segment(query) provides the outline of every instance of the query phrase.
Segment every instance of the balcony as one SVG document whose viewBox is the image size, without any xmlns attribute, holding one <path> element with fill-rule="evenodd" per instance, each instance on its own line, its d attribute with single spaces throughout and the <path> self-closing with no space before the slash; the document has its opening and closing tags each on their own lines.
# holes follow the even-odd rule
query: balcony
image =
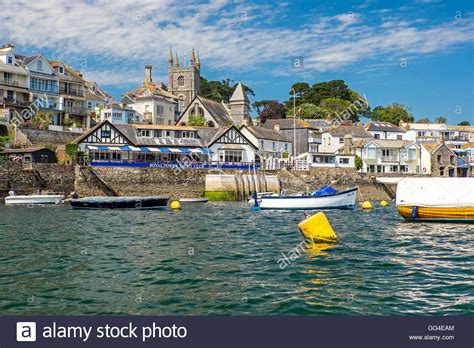
<svg viewBox="0 0 474 348">
<path fill-rule="evenodd" d="M 381 159 L 382 162 L 397 162 L 398 164 L 399 160 L 399 157 L 397 156 L 390 155 L 388 156 L 382 156 Z"/>
<path fill-rule="evenodd" d="M 86 108 L 80 107 L 65 107 L 64 111 L 67 113 L 69 113 L 71 115 L 86 116 L 88 115 L 90 110 Z"/>
<path fill-rule="evenodd" d="M 24 101 L 20 101 L 16 99 L 12 98 L 0 98 L 0 104 L 3 104 L 13 106 L 20 106 L 27 107 L 31 104 L 28 102 Z"/>
<path fill-rule="evenodd" d="M 0 84 L 1 84 L 14 87 L 23 88 L 27 88 L 27 84 L 23 82 L 19 82 L 18 80 L 8 79 L 0 79 Z"/>
<path fill-rule="evenodd" d="M 321 144 L 321 138 L 317 137 L 308 137 L 308 143 L 314 143 Z"/>
<path fill-rule="evenodd" d="M 84 91 L 82 90 L 74 90 L 67 88 L 60 88 L 59 91 L 60 94 L 64 94 L 67 95 L 83 97 L 84 95 Z"/>
<path fill-rule="evenodd" d="M 425 143 L 436 143 L 440 142 L 441 138 L 440 136 L 417 136 L 416 138 L 416 142 Z"/>
<path fill-rule="evenodd" d="M 40 84 L 32 83 L 30 87 L 31 90 L 35 92 L 50 93 L 58 93 L 58 86 L 49 86 Z"/>
</svg>

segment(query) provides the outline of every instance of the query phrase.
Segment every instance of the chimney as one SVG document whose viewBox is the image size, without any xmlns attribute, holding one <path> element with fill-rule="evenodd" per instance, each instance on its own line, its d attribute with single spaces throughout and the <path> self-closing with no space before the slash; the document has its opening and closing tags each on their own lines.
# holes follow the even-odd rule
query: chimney
<svg viewBox="0 0 474 348">
<path fill-rule="evenodd" d="M 152 66 L 148 64 L 145 67 L 145 83 L 152 83 Z"/>
<path fill-rule="evenodd" d="M 351 154 L 353 145 L 353 138 L 351 134 L 347 134 L 344 136 L 343 153 L 346 154 Z"/>
</svg>

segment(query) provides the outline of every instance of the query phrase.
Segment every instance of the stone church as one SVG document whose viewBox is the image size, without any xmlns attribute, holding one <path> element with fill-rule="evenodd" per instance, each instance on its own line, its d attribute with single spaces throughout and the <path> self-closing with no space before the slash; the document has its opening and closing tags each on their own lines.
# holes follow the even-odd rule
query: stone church
<svg viewBox="0 0 474 348">
<path fill-rule="evenodd" d="M 185 61 L 183 65 L 180 64 L 178 55 L 176 51 L 174 58 L 171 49 L 170 49 L 168 61 L 168 91 L 178 97 L 183 103 L 179 109 L 183 110 L 187 108 L 187 107 L 196 96 L 200 94 L 200 72 L 201 64 L 199 54 L 198 52 L 197 56 L 193 48 L 192 51 L 188 66 Z"/>
</svg>

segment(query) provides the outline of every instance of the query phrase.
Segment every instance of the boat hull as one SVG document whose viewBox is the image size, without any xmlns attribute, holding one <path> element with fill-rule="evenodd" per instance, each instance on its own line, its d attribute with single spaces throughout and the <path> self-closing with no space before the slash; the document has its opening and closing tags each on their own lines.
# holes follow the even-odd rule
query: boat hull
<svg viewBox="0 0 474 348">
<path fill-rule="evenodd" d="M 140 210 L 163 209 L 167 208 L 169 197 L 165 196 L 161 197 L 89 197 L 78 199 L 74 199 L 70 200 L 71 206 L 76 209 L 133 209 Z"/>
<path fill-rule="evenodd" d="M 44 205 L 49 204 L 53 205 L 62 203 L 64 199 L 64 195 L 15 195 L 11 196 L 5 197 L 5 205 Z"/>
<path fill-rule="evenodd" d="M 290 210 L 300 210 L 323 209 L 354 209 L 355 207 L 356 195 L 358 188 L 354 188 L 349 190 L 343 191 L 332 195 L 318 196 L 290 196 L 284 197 L 264 196 L 261 198 L 260 207 L 261 209 Z"/>
<path fill-rule="evenodd" d="M 208 202 L 208 199 L 206 198 L 202 198 L 202 197 L 200 198 L 183 198 L 178 201 L 181 203 L 204 203 Z"/>
<path fill-rule="evenodd" d="M 474 223 L 474 207 L 416 207 L 416 214 L 414 214 L 414 206 L 397 206 L 397 209 L 400 215 L 405 219 L 411 221 L 456 221 Z"/>
</svg>

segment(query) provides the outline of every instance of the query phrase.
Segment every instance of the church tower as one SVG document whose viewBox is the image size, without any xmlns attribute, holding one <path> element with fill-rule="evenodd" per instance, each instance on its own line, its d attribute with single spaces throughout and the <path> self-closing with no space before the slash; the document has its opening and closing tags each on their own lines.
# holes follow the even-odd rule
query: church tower
<svg viewBox="0 0 474 348">
<path fill-rule="evenodd" d="M 231 117 L 237 125 L 244 125 L 251 126 L 252 122 L 249 114 L 250 108 L 250 103 L 242 84 L 239 82 L 235 89 L 233 94 L 229 100 L 230 112 Z"/>
<path fill-rule="evenodd" d="M 168 62 L 168 91 L 169 91 L 183 100 L 182 110 L 184 110 L 190 103 L 196 95 L 200 94 L 200 70 L 201 64 L 199 54 L 196 55 L 193 47 L 191 54 L 188 66 L 184 60 L 181 67 L 179 61 L 177 51 L 174 59 L 170 48 L 170 52 Z"/>
</svg>

